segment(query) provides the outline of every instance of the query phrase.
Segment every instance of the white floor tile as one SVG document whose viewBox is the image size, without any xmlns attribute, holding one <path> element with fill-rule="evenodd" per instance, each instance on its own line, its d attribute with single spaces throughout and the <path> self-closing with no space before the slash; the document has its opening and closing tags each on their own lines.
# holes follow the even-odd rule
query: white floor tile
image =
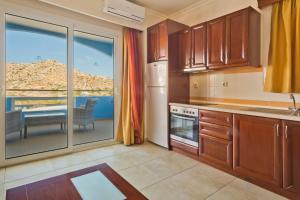
<svg viewBox="0 0 300 200">
<path fill-rule="evenodd" d="M 6 199 L 5 194 L 4 185 L 1 185 L 0 183 L 0 199 L 4 199 L 2 200 Z"/>
<path fill-rule="evenodd" d="M 219 191 L 213 195 L 208 198 L 208 200 L 287 200 L 287 199 L 283 197 L 271 192 L 252 184 L 247 182 L 240 179 L 237 179 L 230 184 L 223 188 Z"/>
<path fill-rule="evenodd" d="M 42 160 L 40 161 L 39 161 L 28 163 L 18 165 L 6 168 L 5 173 L 5 181 L 6 183 L 9 182 L 16 180 L 21 179 L 32 176 L 40 174 L 47 172 L 53 171 L 54 170 L 49 160 Z"/>
<path fill-rule="evenodd" d="M 131 146 L 117 145 L 109 146 L 49 159 L 6 168 L 6 170 L 0 168 L 0 200 L 5 194 L 4 190 L 37 181 L 104 163 L 108 164 L 135 187 L 143 193 L 148 199 L 181 200 L 199 200 L 203 199 L 216 200 L 284 200 L 284 198 L 254 185 L 241 180 L 221 171 L 177 153 L 168 150 L 147 142 L 142 145 L 135 145 Z"/>
<path fill-rule="evenodd" d="M 0 185 L 3 184 L 4 184 L 5 178 L 5 168 L 0 168 Z"/>
</svg>

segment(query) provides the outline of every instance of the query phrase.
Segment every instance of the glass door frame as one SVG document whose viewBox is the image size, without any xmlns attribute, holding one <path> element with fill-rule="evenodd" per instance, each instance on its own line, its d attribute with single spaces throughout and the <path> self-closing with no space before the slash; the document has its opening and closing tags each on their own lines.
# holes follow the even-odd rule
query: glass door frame
<svg viewBox="0 0 300 200">
<path fill-rule="evenodd" d="M 9 4 L 6 6 L 0 6 L 0 167 L 41 159 L 70 153 L 86 149 L 89 149 L 116 143 L 118 115 L 118 111 L 120 106 L 120 102 L 118 93 L 121 82 L 121 73 L 120 66 L 122 62 L 122 31 L 121 27 L 120 30 L 108 28 L 104 26 L 91 24 L 71 19 L 61 16 L 50 14 L 31 8 L 22 9 L 22 6 L 11 5 Z M 68 144 L 67 148 L 34 154 L 15 158 L 7 159 L 5 157 L 5 110 L 5 75 L 6 77 L 5 68 L 6 63 L 5 59 L 6 57 L 5 30 L 6 14 L 8 14 L 58 25 L 68 27 L 67 48 L 68 49 L 67 56 L 67 68 L 68 73 L 67 77 L 68 85 L 67 97 L 68 119 Z M 74 45 L 73 36 L 74 30 L 76 30 L 92 34 L 115 39 L 114 40 L 114 81 L 113 79 L 114 86 L 113 90 L 114 98 L 114 139 L 89 143 L 80 145 L 73 146 L 73 85 Z"/>
</svg>

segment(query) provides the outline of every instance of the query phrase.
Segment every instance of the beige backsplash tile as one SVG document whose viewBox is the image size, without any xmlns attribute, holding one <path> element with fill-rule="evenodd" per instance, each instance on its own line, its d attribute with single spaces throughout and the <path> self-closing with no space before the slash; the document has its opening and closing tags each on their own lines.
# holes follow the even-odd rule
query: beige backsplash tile
<svg viewBox="0 0 300 200">
<path fill-rule="evenodd" d="M 190 97 L 205 97 L 218 98 L 233 99 L 254 100 L 269 101 L 290 102 L 289 94 L 280 94 L 264 92 L 264 88 L 263 84 L 264 80 L 263 72 L 237 73 L 214 73 L 194 74 L 189 77 L 191 82 L 190 87 Z M 198 88 L 193 88 L 193 83 L 198 83 Z M 295 96 L 300 102 L 300 96 L 299 94 Z M 228 83 L 227 87 L 222 86 L 224 82 Z"/>
</svg>

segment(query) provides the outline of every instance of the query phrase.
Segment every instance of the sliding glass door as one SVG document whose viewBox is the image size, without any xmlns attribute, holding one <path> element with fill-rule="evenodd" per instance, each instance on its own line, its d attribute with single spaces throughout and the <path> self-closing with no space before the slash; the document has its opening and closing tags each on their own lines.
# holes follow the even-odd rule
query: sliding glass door
<svg viewBox="0 0 300 200">
<path fill-rule="evenodd" d="M 74 31 L 74 60 L 73 83 L 73 97 L 74 101 L 73 116 L 73 144 L 77 145 L 82 144 L 110 139 L 114 139 L 114 103 L 113 88 L 114 66 L 114 39 L 78 31 Z"/>
<path fill-rule="evenodd" d="M 74 30 L 74 24 L 60 25 L 42 20 L 38 20 L 5 13 L 5 66 L 0 66 L 5 72 L 0 74 L 0 80 L 5 80 L 5 88 L 4 93 L 5 105 L 0 109 L 5 108 L 3 129 L 5 137 L 5 159 L 9 159 L 36 154 L 61 150 L 57 152 L 46 154 L 55 155 L 59 153 L 71 152 L 74 146 L 86 145 L 90 143 L 99 144 L 103 141 L 114 141 L 114 83 L 115 41 L 117 36 L 104 36 L 100 34 L 101 30 L 93 26 L 81 26 L 94 31 L 84 31 Z M 18 162 L 19 158 L 6 162 Z M 31 156 L 27 159 L 36 158 L 38 156 Z M 75 26 L 80 28 L 80 22 Z"/>
<path fill-rule="evenodd" d="M 65 148 L 68 146 L 67 121 L 67 40 L 68 28 L 47 23 L 10 15 L 6 15 L 6 93 L 5 116 L 5 122 L 6 158 L 11 158 L 43 152 Z"/>
</svg>

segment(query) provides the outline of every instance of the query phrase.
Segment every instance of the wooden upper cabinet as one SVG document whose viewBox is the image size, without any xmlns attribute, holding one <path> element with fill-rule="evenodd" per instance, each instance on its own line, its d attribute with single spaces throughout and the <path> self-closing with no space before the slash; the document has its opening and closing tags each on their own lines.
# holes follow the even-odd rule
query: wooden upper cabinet
<svg viewBox="0 0 300 200">
<path fill-rule="evenodd" d="M 147 29 L 147 42 L 148 46 L 147 50 L 148 56 L 148 63 L 164 60 L 168 60 L 168 25 L 167 21 L 164 21 Z"/>
<path fill-rule="evenodd" d="M 225 40 L 226 26 L 226 22 L 225 17 L 223 17 L 207 22 L 207 66 L 211 69 L 222 67 L 225 65 Z"/>
<path fill-rule="evenodd" d="M 157 60 L 167 60 L 168 58 L 168 31 L 167 22 L 165 21 L 161 23 L 160 23 L 156 26 L 158 26 L 157 32 L 158 30 L 157 47 Z"/>
<path fill-rule="evenodd" d="M 191 45 L 192 43 L 192 60 L 191 67 L 205 67 L 206 65 L 206 23 L 204 23 L 199 25 L 198 25 L 191 28 L 192 40 Z"/>
<path fill-rule="evenodd" d="M 260 66 L 260 17 L 259 13 L 252 8 L 247 8 L 240 11 L 230 14 L 226 16 L 226 66 L 230 67 L 241 66 Z"/>
<path fill-rule="evenodd" d="M 226 16 L 226 64 L 231 66 L 243 64 L 247 64 L 248 60 L 248 40 L 249 22 L 248 17 L 249 19 L 248 11 L 250 10 L 246 9 Z"/>
<path fill-rule="evenodd" d="M 191 62 L 191 31 L 189 28 L 178 33 L 178 63 L 180 68 L 183 69 L 190 68 Z"/>
<path fill-rule="evenodd" d="M 233 168 L 235 172 L 244 177 L 253 181 L 272 186 L 282 186 L 282 174 L 281 133 L 281 120 L 258 117 L 242 115 L 235 115 L 234 118 L 233 145 Z"/>
<path fill-rule="evenodd" d="M 295 194 L 300 196 L 300 122 L 284 121 L 283 122 L 283 188 Z"/>
<path fill-rule="evenodd" d="M 157 26 L 153 26 L 149 28 L 148 27 L 147 34 L 147 57 L 148 63 L 154 62 L 156 61 L 156 57 L 157 41 L 157 36 L 158 38 L 157 31 Z"/>
</svg>

